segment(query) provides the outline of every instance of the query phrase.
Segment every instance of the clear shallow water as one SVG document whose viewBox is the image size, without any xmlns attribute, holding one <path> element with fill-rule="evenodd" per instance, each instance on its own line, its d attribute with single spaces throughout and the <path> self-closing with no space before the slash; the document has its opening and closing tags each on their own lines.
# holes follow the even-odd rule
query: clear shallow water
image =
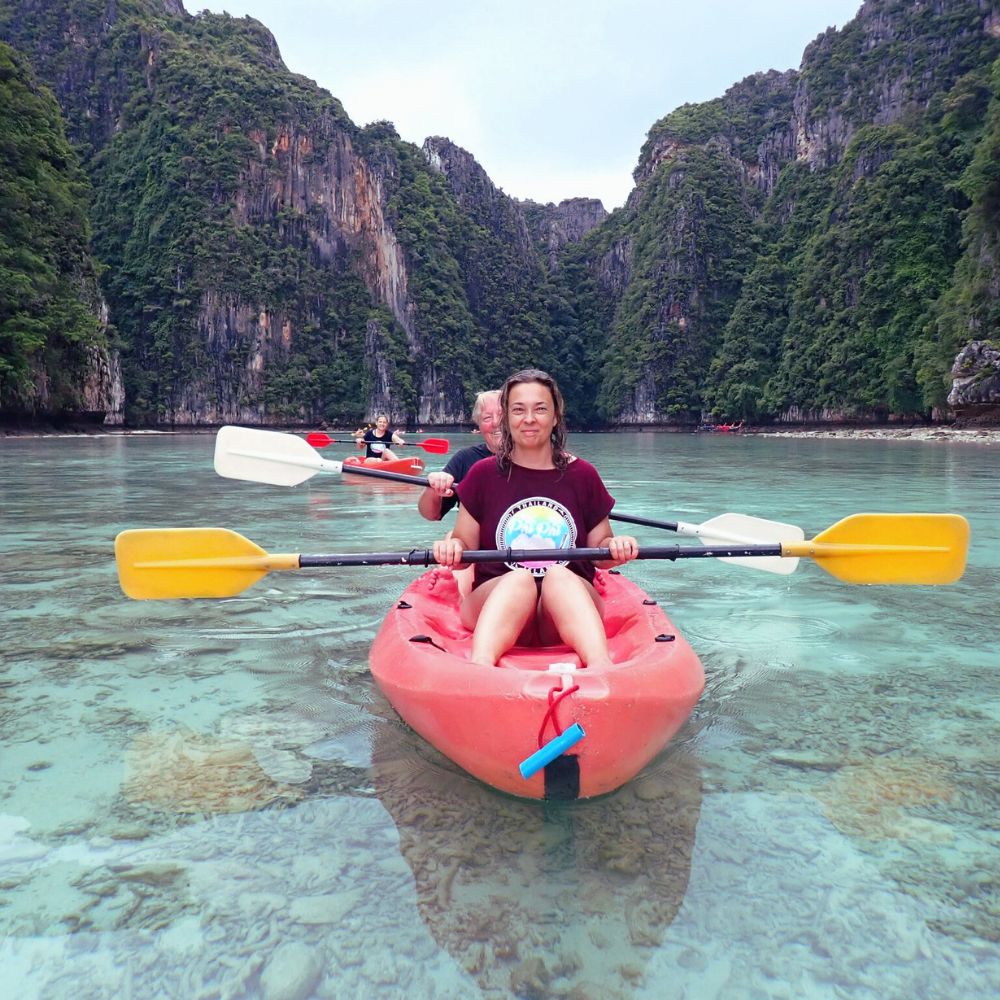
<svg viewBox="0 0 1000 1000">
<path fill-rule="evenodd" d="M 635 564 L 628 573 L 659 599 L 704 660 L 708 687 L 690 723 L 643 776 L 604 800 L 562 806 L 522 802 L 492 792 L 457 770 L 397 721 L 367 674 L 367 649 L 386 610 L 417 570 L 387 566 L 273 574 L 240 597 L 224 601 L 129 602 L 116 586 L 112 538 L 125 527 L 218 526 L 234 528 L 274 553 L 402 549 L 429 544 L 437 528 L 416 516 L 412 488 L 319 477 L 292 491 L 219 479 L 212 470 L 212 435 L 0 440 L 0 630 L 0 997 L 686 997 L 990 997 L 1000 979 L 998 860 L 1000 450 L 966 445 L 627 434 L 575 437 L 575 450 L 597 463 L 624 513 L 697 522 L 731 509 L 803 525 L 808 538 L 847 514 L 868 510 L 959 511 L 973 524 L 969 568 L 959 585 L 931 589 L 843 585 L 809 562 L 787 578 L 706 560 Z M 673 535 L 636 527 L 640 540 L 666 544 Z"/>
</svg>

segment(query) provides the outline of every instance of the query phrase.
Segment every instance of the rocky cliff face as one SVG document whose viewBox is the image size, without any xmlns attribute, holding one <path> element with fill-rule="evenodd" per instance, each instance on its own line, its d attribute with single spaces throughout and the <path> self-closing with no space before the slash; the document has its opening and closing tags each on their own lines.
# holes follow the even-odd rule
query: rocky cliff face
<svg viewBox="0 0 1000 1000">
<path fill-rule="evenodd" d="M 558 269 L 560 254 L 565 248 L 582 240 L 608 218 L 608 213 L 599 199 L 583 198 L 564 199 L 557 205 L 551 203 L 544 205 L 526 200 L 517 202 L 527 221 L 536 245 L 546 254 L 549 269 L 554 272 Z"/>
<path fill-rule="evenodd" d="M 412 348 L 417 348 L 413 309 L 407 290 L 408 279 L 403 251 L 384 213 L 383 179 L 356 149 L 349 134 L 326 123 L 294 121 L 282 124 L 271 140 L 262 129 L 249 133 L 256 148 L 236 195 L 232 218 L 237 226 L 266 224 L 287 212 L 305 221 L 305 234 L 318 259 L 328 266 L 347 255 L 353 256 L 375 300 L 385 305 L 406 333 Z M 283 316 L 276 323 L 292 338 L 296 332 L 285 327 Z M 270 317 L 268 326 L 276 325 Z"/>
<path fill-rule="evenodd" d="M 834 171 L 861 129 L 916 122 L 964 74 L 994 57 L 997 16 L 988 0 L 904 4 L 870 0 L 844 29 L 824 31 L 805 51 L 799 71 L 753 75 L 729 90 L 722 98 L 702 105 L 681 107 L 652 127 L 634 175 L 636 184 L 625 209 L 629 217 L 610 248 L 590 265 L 615 307 L 615 326 L 624 333 L 639 315 L 648 337 L 670 355 L 667 366 L 648 365 L 638 378 L 626 380 L 629 390 L 609 415 L 618 423 L 661 423 L 678 419 L 665 410 L 665 385 L 678 377 L 676 346 L 699 324 L 699 305 L 719 298 L 718 276 L 703 268 L 702 261 L 716 257 L 718 247 L 686 259 L 682 249 L 690 236 L 707 245 L 697 223 L 720 211 L 720 206 L 703 185 L 692 201 L 681 199 L 657 219 L 652 218 L 653 192 L 664 192 L 663 175 L 678 188 L 698 156 L 706 151 L 741 176 L 746 208 L 759 219 L 787 166 L 798 163 L 817 175 Z M 792 405 L 777 417 L 788 422 L 886 418 L 879 406 L 804 408 Z M 659 292 L 645 291 L 642 310 L 631 308 L 638 282 L 648 282 L 648 270 L 637 265 L 636 254 L 642 252 L 635 235 L 653 226 L 660 236 L 654 283 Z M 871 155 L 854 154 L 854 180 L 872 177 L 894 151 L 876 145 Z M 795 202 L 771 207 L 771 220 L 788 219 Z M 861 293 L 857 284 L 844 290 L 844 299 L 855 303 Z M 703 314 L 695 337 L 712 336 Z M 746 361 L 750 371 L 758 361 Z"/>
<path fill-rule="evenodd" d="M 303 245 L 319 271 L 327 270 L 333 283 L 345 268 L 360 275 L 373 303 L 384 306 L 404 334 L 409 355 L 418 359 L 426 350 L 408 288 L 409 277 L 404 253 L 385 213 L 384 179 L 356 147 L 350 134 L 326 122 L 289 120 L 270 135 L 262 129 L 249 132 L 256 150 L 247 162 L 232 204 L 232 224 L 272 231 L 280 219 L 295 219 L 293 239 Z M 297 300 L 248 299 L 210 286 L 203 290 L 196 323 L 215 362 L 210 380 L 190 380 L 176 400 L 168 421 L 175 424 L 266 423 L 275 419 L 266 406 L 263 389 L 270 371 L 284 358 L 296 353 L 305 330 L 322 322 L 323 304 L 318 302 L 312 310 Z M 359 408 L 368 413 L 385 412 L 397 424 L 414 418 L 393 390 L 393 364 L 385 354 L 377 322 L 366 323 L 365 356 L 355 362 L 367 364 L 369 393 Z M 295 413 L 286 412 L 286 420 L 311 422 L 320 415 L 304 402 Z M 435 396 L 433 381 L 425 371 L 418 391 L 421 400 Z M 433 412 L 423 406 L 424 420 L 455 418 L 462 414 Z"/>
<path fill-rule="evenodd" d="M 979 17 L 969 17 L 969 4 L 942 2 L 894 5 L 867 0 L 854 20 L 841 31 L 825 31 L 804 52 L 790 128 L 795 140 L 795 157 L 817 170 L 838 163 L 856 130 L 865 124 L 888 125 L 927 108 L 930 99 L 948 89 L 957 77 L 972 67 L 961 55 L 969 52 L 969 40 L 989 32 L 996 17 L 991 0 L 976 0 Z M 895 57 L 905 52 L 904 61 Z"/>
<path fill-rule="evenodd" d="M 995 422 L 1000 418 L 1000 347 L 989 341 L 972 341 L 959 353 L 952 370 L 953 386 L 947 400 L 960 422 L 968 424 L 984 421 Z"/>
<path fill-rule="evenodd" d="M 120 359 L 109 343 L 107 307 L 99 288 L 99 268 L 92 251 L 88 221 L 90 190 L 84 171 L 66 135 L 60 108 L 50 91 L 41 84 L 29 61 L 0 38 L 0 329 L 0 417 L 16 421 L 51 420 L 121 423 L 123 395 Z"/>
<path fill-rule="evenodd" d="M 236 225 L 261 226 L 286 213 L 304 221 L 304 237 L 318 261 L 333 274 L 337 266 L 348 261 L 361 277 L 373 300 L 385 306 L 405 334 L 409 352 L 417 357 L 425 350 L 408 289 L 409 278 L 404 253 L 385 215 L 384 177 L 356 148 L 350 135 L 333 125 L 291 122 L 281 127 L 271 142 L 262 131 L 250 133 L 257 149 L 237 192 L 234 214 Z M 263 370 L 273 355 L 272 344 L 287 352 L 295 346 L 298 324 L 309 319 L 265 308 L 240 318 L 234 326 L 238 339 L 256 326 L 255 349 L 251 358 L 250 372 Z M 379 326 L 370 322 L 366 327 L 366 356 L 373 379 L 365 410 L 386 413 L 394 423 L 404 423 L 413 416 L 392 399 L 390 374 L 392 367 L 373 332 Z M 435 392 L 425 377 L 420 396 Z M 202 312 L 208 329 L 213 327 L 213 314 Z M 310 419 L 311 413 L 302 413 L 302 420 Z"/>
<path fill-rule="evenodd" d="M 386 128 L 357 129 L 335 99 L 287 72 L 270 31 L 252 20 L 186 13 L 180 0 L 123 0 L 102 6 L 55 0 L 7 0 L 1 33 L 25 50 L 59 96 L 74 138 L 105 189 L 102 208 L 114 210 L 118 194 L 133 200 L 120 221 L 103 225 L 105 260 L 110 263 L 112 320 L 126 344 L 125 384 L 155 418 L 171 424 L 311 422 L 331 413 L 386 411 L 394 423 L 466 422 L 470 393 L 527 364 L 551 363 L 590 378 L 584 389 L 611 422 L 650 424 L 693 422 L 729 317 L 742 308 L 766 310 L 773 288 L 758 288 L 764 303 L 742 303 L 740 290 L 758 252 L 762 219 L 779 233 L 809 185 L 796 185 L 780 206 L 775 197 L 789 168 L 817 176 L 836 170 L 861 130 L 913 121 L 988 51 L 978 40 L 1000 38 L 1000 18 L 987 0 L 936 0 L 913 4 L 869 0 L 845 29 L 824 32 L 807 48 L 799 70 L 753 74 L 715 101 L 680 108 L 652 126 L 634 175 L 636 186 L 624 209 L 610 216 L 595 199 L 572 199 L 546 206 L 511 198 L 494 185 L 472 154 L 439 135 L 416 150 Z M 121 419 L 122 370 L 114 357 L 94 358 L 84 395 Z M 894 154 L 890 143 L 874 143 L 851 162 L 855 183 L 871 179 Z M 835 419 L 864 410 L 792 405 L 778 419 Z M 845 283 L 845 314 L 859 293 L 855 276 Z M 329 401 L 349 380 L 354 399 Z M 137 193 L 134 178 L 148 168 L 147 189 Z M 783 258 L 772 271 L 785 281 Z"/>
<path fill-rule="evenodd" d="M 518 254 L 527 257 L 532 255 L 532 241 L 523 216 L 518 209 L 516 202 L 496 187 L 472 154 L 443 137 L 428 137 L 423 144 L 423 152 L 431 168 L 444 175 L 460 206 L 492 234 L 511 243 Z"/>
<path fill-rule="evenodd" d="M 125 393 L 120 356 L 117 350 L 92 347 L 87 351 L 88 361 L 81 394 L 82 403 L 79 415 L 86 419 L 98 421 L 108 426 L 119 426 L 124 422 Z M 106 303 L 101 305 L 100 320 L 106 331 L 108 319 Z"/>
</svg>

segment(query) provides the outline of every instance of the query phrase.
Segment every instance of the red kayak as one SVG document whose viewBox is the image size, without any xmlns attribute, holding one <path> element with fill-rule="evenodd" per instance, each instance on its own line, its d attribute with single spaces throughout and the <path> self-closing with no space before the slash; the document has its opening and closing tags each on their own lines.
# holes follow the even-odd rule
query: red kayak
<svg viewBox="0 0 1000 1000">
<path fill-rule="evenodd" d="M 612 668 L 581 668 L 578 656 L 567 646 L 512 648 L 493 669 L 470 664 L 471 633 L 459 623 L 457 585 L 449 571 L 430 570 L 410 585 L 379 631 L 370 652 L 370 670 L 385 696 L 406 723 L 452 761 L 491 786 L 520 797 L 558 799 L 587 798 L 613 791 L 632 778 L 659 753 L 688 718 L 704 688 L 704 671 L 697 656 L 660 608 L 639 587 L 621 575 L 598 571 L 595 583 L 604 600 Z M 576 723 L 585 735 L 527 780 L 518 767 L 544 745 L 561 737 Z"/>
<path fill-rule="evenodd" d="M 387 461 L 375 458 L 365 458 L 358 456 L 351 456 L 343 460 L 343 465 L 362 465 L 383 471 L 418 476 L 422 474 L 426 464 L 419 458 L 411 457 Z M 361 476 L 349 477 L 344 481 L 356 483 L 364 481 Z"/>
</svg>

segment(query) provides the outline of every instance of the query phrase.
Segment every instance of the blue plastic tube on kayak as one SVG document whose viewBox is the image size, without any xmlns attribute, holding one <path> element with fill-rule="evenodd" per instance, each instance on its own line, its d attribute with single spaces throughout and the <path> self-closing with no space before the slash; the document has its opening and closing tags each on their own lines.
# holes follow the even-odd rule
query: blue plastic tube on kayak
<svg viewBox="0 0 1000 1000">
<path fill-rule="evenodd" d="M 585 736 L 584 730 L 578 723 L 574 723 L 561 734 L 551 740 L 530 756 L 520 763 L 519 768 L 521 774 L 524 779 L 530 778 L 539 770 L 555 759 Z"/>
</svg>

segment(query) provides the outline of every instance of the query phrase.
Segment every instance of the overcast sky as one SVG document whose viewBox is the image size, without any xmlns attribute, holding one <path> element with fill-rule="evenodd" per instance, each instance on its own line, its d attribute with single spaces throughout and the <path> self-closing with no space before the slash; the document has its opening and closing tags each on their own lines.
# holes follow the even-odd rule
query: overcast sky
<svg viewBox="0 0 1000 1000">
<path fill-rule="evenodd" d="M 359 125 L 383 119 L 392 121 L 402 138 L 420 145 L 428 135 L 444 135 L 470 152 L 506 194 L 543 203 L 576 196 L 599 197 L 608 210 L 623 204 L 632 187 L 631 175 L 650 126 L 678 106 L 719 97 L 732 85 L 755 71 L 798 69 L 804 47 L 828 26 L 843 27 L 862 6 L 859 0 L 495 0 L 228 0 L 207 5 L 209 10 L 257 18 L 273 32 L 288 69 L 311 78 L 342 101 L 350 118 Z M 190 13 L 206 9 L 203 0 L 185 0 Z"/>
</svg>

